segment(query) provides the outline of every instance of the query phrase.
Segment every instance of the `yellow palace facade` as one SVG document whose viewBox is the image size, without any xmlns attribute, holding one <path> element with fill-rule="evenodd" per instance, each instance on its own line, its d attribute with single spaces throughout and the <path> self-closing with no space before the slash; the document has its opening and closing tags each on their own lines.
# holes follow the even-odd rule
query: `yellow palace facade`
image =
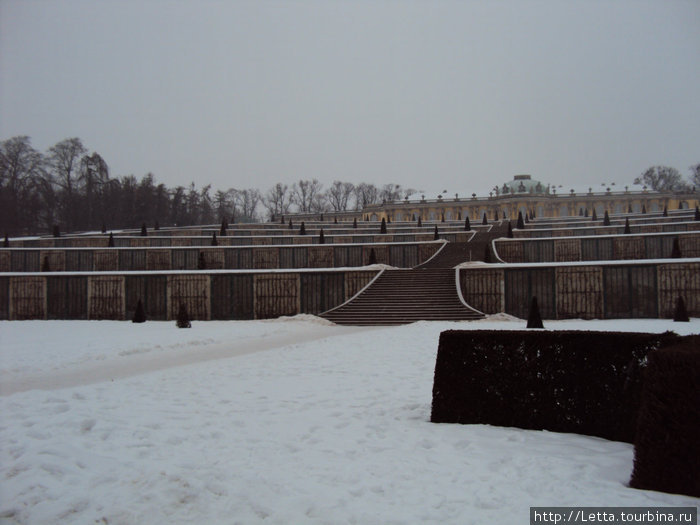
<svg viewBox="0 0 700 525">
<path fill-rule="evenodd" d="M 614 191 L 608 186 L 601 192 L 586 191 L 577 193 L 573 190 L 563 192 L 533 179 L 528 175 L 516 175 L 513 180 L 496 187 L 488 197 L 477 197 L 474 193 L 470 197 L 454 196 L 429 199 L 394 201 L 365 207 L 359 214 L 366 220 L 375 221 L 384 218 L 393 222 L 417 220 L 418 216 L 423 221 L 462 220 L 467 217 L 472 221 L 481 221 L 485 213 L 488 219 L 517 218 L 519 212 L 525 216 L 543 218 L 559 218 L 592 215 L 594 209 L 597 216 L 602 217 L 606 210 L 610 215 L 629 213 L 658 213 L 664 210 L 693 209 L 700 204 L 700 196 L 696 191 L 682 193 L 672 192 L 655 192 L 645 188 L 640 191 Z"/>
</svg>

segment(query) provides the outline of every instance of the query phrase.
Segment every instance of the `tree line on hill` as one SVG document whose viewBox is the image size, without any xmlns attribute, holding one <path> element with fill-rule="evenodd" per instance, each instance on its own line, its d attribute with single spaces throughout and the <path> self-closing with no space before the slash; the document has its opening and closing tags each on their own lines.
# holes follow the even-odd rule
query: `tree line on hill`
<svg viewBox="0 0 700 525">
<path fill-rule="evenodd" d="M 130 228 L 137 228 L 144 224 L 153 226 L 211 224 L 225 220 L 229 222 L 253 222 L 263 217 L 272 220 L 293 212 L 326 213 L 360 210 L 369 205 L 410 198 L 416 190 L 392 183 L 378 187 L 370 183 L 355 184 L 336 180 L 327 189 L 316 179 L 298 181 L 291 185 L 278 183 L 263 193 L 257 189 L 213 189 L 210 183 L 198 189 L 193 182 L 188 187 L 178 186 L 171 188 L 157 182 L 153 174 L 148 173 L 139 180 L 133 175 L 111 177 L 107 163 L 97 151 L 90 153 L 79 138 L 70 138 L 60 141 L 43 153 L 32 147 L 30 137 L 16 136 L 0 143 L 0 235 L 39 234 L 58 230 L 67 231 Z M 692 167 L 688 184 L 676 169 L 664 166 L 652 166 L 633 182 L 657 191 L 684 190 L 700 186 L 700 163 Z"/>
<path fill-rule="evenodd" d="M 389 183 L 380 188 L 370 183 L 354 184 L 335 180 L 326 190 L 317 179 L 298 181 L 290 186 L 279 182 L 263 194 L 258 188 L 214 190 L 210 184 L 197 188 L 193 181 L 188 187 L 178 186 L 172 188 L 157 182 L 153 174 L 148 173 L 139 180 L 133 175 L 111 177 L 107 163 L 99 153 L 89 151 L 78 137 L 60 141 L 43 153 L 33 148 L 29 136 L 16 136 L 0 143 L 0 235 L 37 234 L 59 230 L 70 231 L 128 228 L 137 228 L 144 224 L 151 226 L 210 224 L 222 222 L 252 222 L 264 217 L 270 220 L 292 212 L 320 213 L 361 209 L 370 204 L 407 198 L 417 191 Z"/>
</svg>

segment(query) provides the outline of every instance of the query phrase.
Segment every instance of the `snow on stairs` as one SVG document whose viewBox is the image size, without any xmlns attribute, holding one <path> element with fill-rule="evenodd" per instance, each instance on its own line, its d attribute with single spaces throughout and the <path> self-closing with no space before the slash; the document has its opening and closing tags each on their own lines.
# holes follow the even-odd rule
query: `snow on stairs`
<svg viewBox="0 0 700 525">
<path fill-rule="evenodd" d="M 484 318 L 482 314 L 464 305 L 458 297 L 455 278 L 455 270 L 450 268 L 429 269 L 417 268 L 406 270 L 386 270 L 368 287 L 352 300 L 345 304 L 321 314 L 322 317 L 338 324 L 351 325 L 395 325 L 406 324 L 421 320 L 472 320 Z"/>
</svg>

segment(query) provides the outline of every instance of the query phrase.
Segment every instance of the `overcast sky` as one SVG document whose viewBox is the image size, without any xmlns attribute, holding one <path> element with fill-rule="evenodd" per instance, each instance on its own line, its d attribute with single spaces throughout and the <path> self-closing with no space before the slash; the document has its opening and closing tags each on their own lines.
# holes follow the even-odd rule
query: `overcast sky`
<svg viewBox="0 0 700 525">
<path fill-rule="evenodd" d="M 34 147 L 43 151 L 64 138 L 79 137 L 90 151 L 97 151 L 109 164 L 112 176 L 153 174 L 168 186 L 211 183 L 215 189 L 256 187 L 264 191 L 279 181 L 290 184 L 301 178 L 317 178 L 327 186 L 334 180 L 399 184 L 425 191 L 429 198 L 442 191 L 480 194 L 522 172 L 563 187 L 629 183 L 651 164 L 673 165 L 687 178 L 689 165 L 700 163 L 700 0 L 406 1 L 295 1 L 45 0 L 0 0 L 0 141 L 18 135 L 30 135 Z"/>
</svg>

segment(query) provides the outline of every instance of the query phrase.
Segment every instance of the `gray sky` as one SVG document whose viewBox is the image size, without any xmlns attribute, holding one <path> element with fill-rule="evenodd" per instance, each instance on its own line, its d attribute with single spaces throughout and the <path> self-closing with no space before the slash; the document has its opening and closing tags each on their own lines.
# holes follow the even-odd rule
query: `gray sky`
<svg viewBox="0 0 700 525">
<path fill-rule="evenodd" d="M 522 172 L 544 182 L 580 187 L 614 181 L 624 185 L 652 164 L 671 165 L 687 178 L 690 165 L 700 162 L 700 2 L 696 0 L 408 1 L 384 0 L 266 2 L 262 1 L 78 0 L 0 0 L 0 141 L 18 135 L 30 135 L 34 147 L 42 151 L 64 138 L 76 136 L 107 160 L 112 176 L 153 174 L 168 186 L 211 183 L 216 189 L 256 187 L 264 191 L 279 181 L 290 184 L 301 178 L 318 178 L 327 186 L 334 180 L 382 184 L 393 182 L 425 191 L 429 198 L 446 189 L 450 194 L 480 194 Z"/>
</svg>

